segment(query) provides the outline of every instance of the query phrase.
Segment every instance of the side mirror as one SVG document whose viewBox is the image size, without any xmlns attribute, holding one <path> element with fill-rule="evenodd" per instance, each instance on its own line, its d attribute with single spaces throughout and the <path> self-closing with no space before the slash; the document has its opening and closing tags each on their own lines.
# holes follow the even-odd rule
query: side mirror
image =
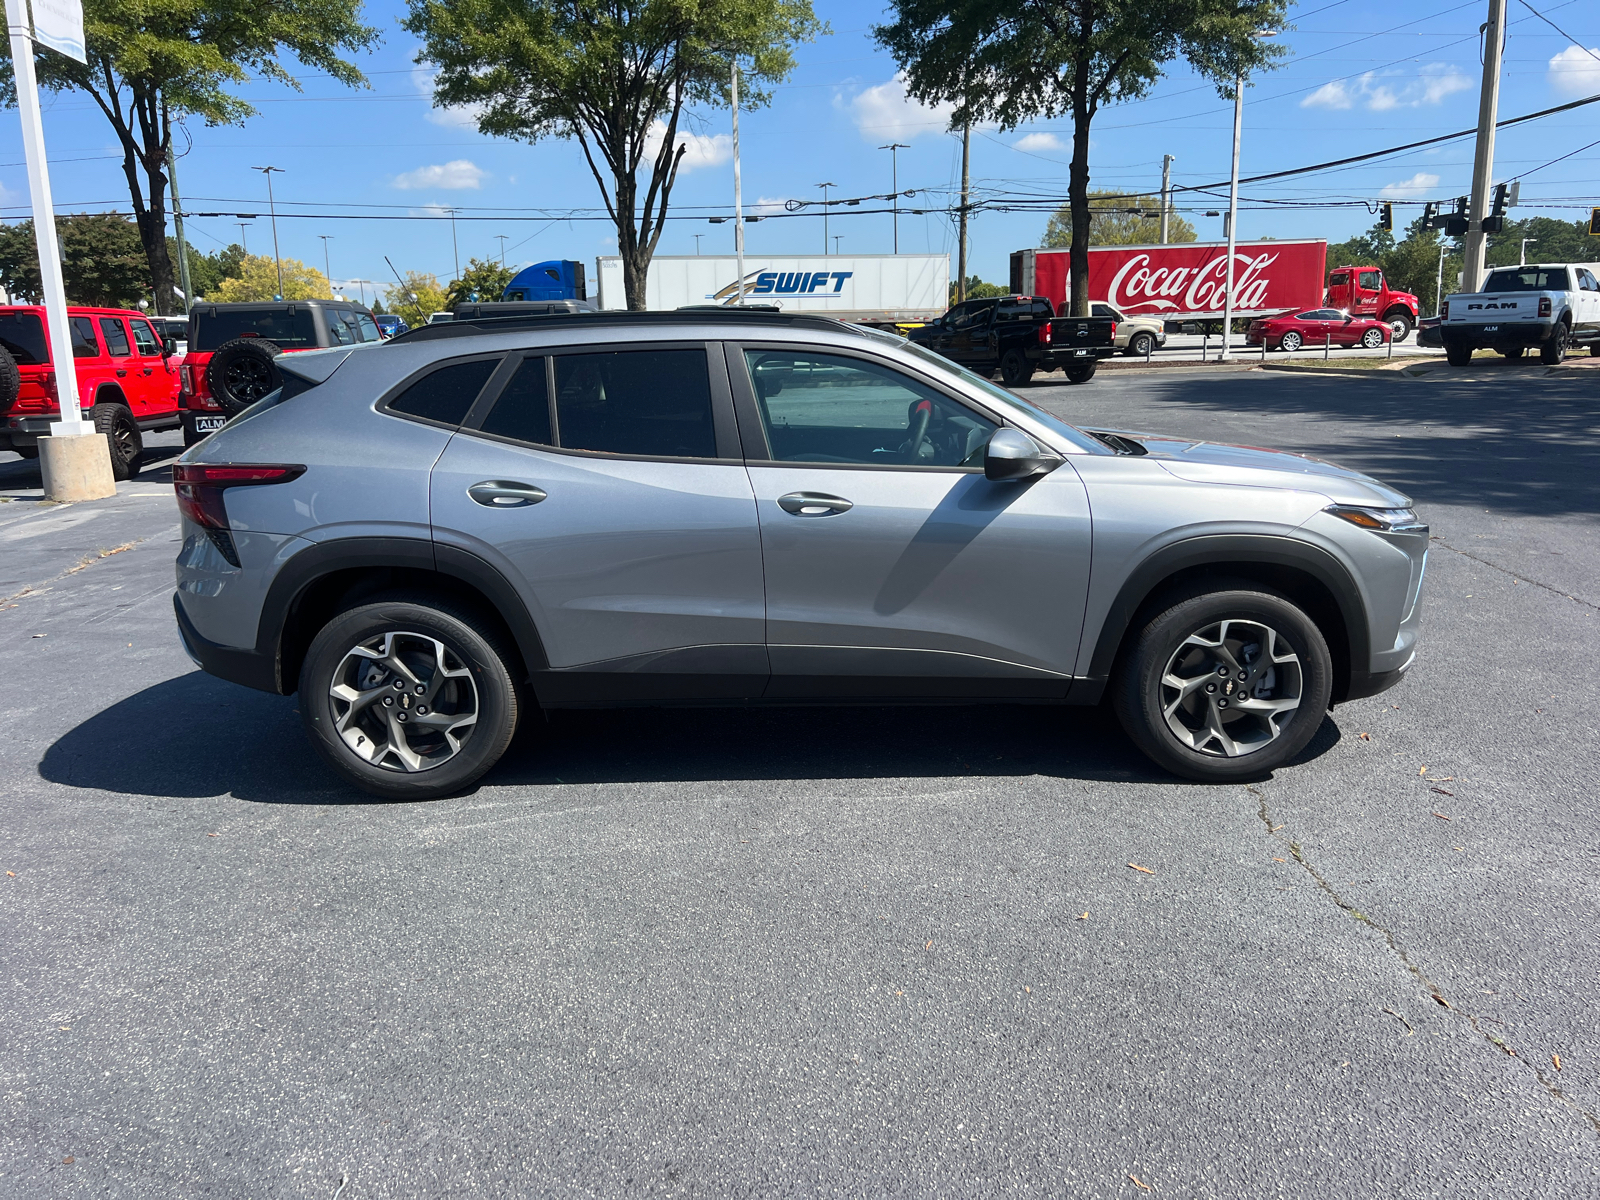
<svg viewBox="0 0 1600 1200">
<path fill-rule="evenodd" d="M 1031 438 L 1015 429 L 1001 428 L 992 435 L 985 449 L 984 460 L 985 479 L 996 482 L 1020 481 L 1046 475 L 1061 465 L 1062 459 L 1041 449 Z"/>
</svg>

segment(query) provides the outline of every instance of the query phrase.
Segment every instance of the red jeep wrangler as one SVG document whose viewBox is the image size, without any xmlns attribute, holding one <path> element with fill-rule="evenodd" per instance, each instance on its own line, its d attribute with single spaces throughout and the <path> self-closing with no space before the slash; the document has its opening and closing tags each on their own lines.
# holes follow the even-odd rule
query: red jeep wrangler
<svg viewBox="0 0 1600 1200">
<path fill-rule="evenodd" d="M 130 479 L 138 472 L 143 432 L 178 428 L 182 420 L 178 405 L 179 375 L 172 361 L 172 348 L 161 341 L 146 316 L 136 311 L 72 306 L 68 308 L 77 400 L 98 431 L 108 435 L 113 476 L 118 480 Z M 37 441 L 60 416 L 60 383 L 50 353 L 44 306 L 0 306 L 0 449 L 11 449 L 25 458 L 38 457 Z"/>
<path fill-rule="evenodd" d="M 1403 343 L 1419 321 L 1419 303 L 1416 295 L 1390 289 L 1381 269 L 1375 266 L 1346 266 L 1333 269 L 1327 291 L 1328 306 L 1345 311 L 1356 317 L 1367 317 L 1380 320 L 1390 325 L 1393 343 Z"/>
<path fill-rule="evenodd" d="M 273 361 L 277 354 L 383 340 L 370 309 L 347 301 L 310 299 L 306 300 L 195 304 L 189 315 L 187 350 L 182 369 L 184 445 L 193 445 L 236 414 L 282 385 L 282 379 Z"/>
</svg>

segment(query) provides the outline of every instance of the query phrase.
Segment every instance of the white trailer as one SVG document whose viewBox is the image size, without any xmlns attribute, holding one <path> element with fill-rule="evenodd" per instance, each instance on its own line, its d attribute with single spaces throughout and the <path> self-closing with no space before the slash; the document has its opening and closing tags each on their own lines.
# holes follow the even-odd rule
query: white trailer
<svg viewBox="0 0 1600 1200">
<path fill-rule="evenodd" d="M 745 254 L 745 304 L 775 305 L 788 312 L 822 314 L 850 321 L 925 321 L 941 315 L 949 306 L 950 267 L 949 254 L 823 255 L 765 255 Z M 738 300 L 737 259 L 733 256 L 657 256 L 652 261 L 646 284 L 646 309 L 672 310 L 692 305 L 736 305 Z M 611 310 L 626 308 L 621 258 L 613 256 L 597 258 L 600 309 Z"/>
</svg>

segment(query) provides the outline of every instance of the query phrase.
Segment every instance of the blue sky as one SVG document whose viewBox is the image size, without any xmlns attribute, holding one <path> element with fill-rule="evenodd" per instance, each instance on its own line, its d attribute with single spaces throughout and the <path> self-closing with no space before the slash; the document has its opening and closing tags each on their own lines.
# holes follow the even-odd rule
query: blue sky
<svg viewBox="0 0 1600 1200">
<path fill-rule="evenodd" d="M 448 279 L 453 271 L 451 224 L 438 210 L 455 205 L 459 256 L 498 256 L 502 243 L 511 264 L 568 256 L 589 262 L 616 246 L 606 221 L 532 219 L 531 210 L 599 210 L 598 191 L 575 144 L 553 140 L 535 146 L 480 137 L 464 115 L 431 110 L 413 38 L 398 27 L 404 5 L 377 0 L 367 18 L 384 30 L 384 44 L 361 61 L 372 88 L 352 92 L 304 71 L 302 93 L 262 83 L 244 89 L 261 114 L 240 128 L 188 127 L 193 146 L 179 164 L 186 209 L 260 212 L 243 234 L 252 253 L 272 252 L 261 165 L 285 167 L 275 178 L 282 254 L 322 268 L 326 242 L 335 281 L 391 279 L 383 258 Z M 1241 173 L 1249 175 L 1305 165 L 1471 127 L 1476 123 L 1484 0 L 1402 7 L 1376 0 L 1308 0 L 1294 9 L 1285 65 L 1254 80 L 1246 95 Z M 779 211 L 784 199 L 820 197 L 819 182 L 836 182 L 835 198 L 888 191 L 892 167 L 884 143 L 899 142 L 899 185 L 928 191 L 929 207 L 953 202 L 959 179 L 959 140 L 945 132 L 943 116 L 905 101 L 891 60 L 871 41 L 872 8 L 819 0 L 818 11 L 834 32 L 799 50 L 797 70 L 766 110 L 743 114 L 741 129 L 744 194 L 748 211 Z M 1096 121 L 1091 162 L 1093 187 L 1156 190 L 1162 154 L 1175 154 L 1174 183 L 1199 184 L 1227 179 L 1232 107 L 1176 63 L 1147 99 L 1105 109 Z M 1600 146 L 1534 171 L 1600 136 L 1599 104 L 1500 133 L 1495 179 L 1528 173 L 1520 212 L 1576 219 L 1600 199 Z M 1473 146 L 1468 139 L 1352 168 L 1245 189 L 1246 197 L 1319 202 L 1450 198 L 1467 191 Z M 126 208 L 128 201 L 111 132 L 87 96 L 46 97 L 45 126 L 59 211 Z M 1502 119 L 1600 91 L 1600 62 L 1511 0 L 1501 111 Z M 977 195 L 1065 195 L 1070 121 L 1058 118 L 1009 131 L 974 131 L 972 174 Z M 678 211 L 732 204 L 727 112 L 694 113 L 688 170 L 673 195 Z M 1240 236 L 1347 238 L 1374 220 L 1365 208 L 1282 208 L 1242 213 Z M 1009 251 L 1038 244 L 1047 214 L 992 212 L 972 221 L 972 268 L 987 280 L 1005 281 Z M 820 252 L 822 218 L 768 220 L 747 228 L 751 253 Z M 8 219 L 26 215 L 26 179 L 15 112 L 0 115 L 0 202 Z M 843 253 L 887 252 L 892 245 L 889 216 L 838 214 L 829 223 Z M 1600 55 L 1600 7 L 1591 0 L 1537 1 L 1540 13 Z M 659 253 L 732 252 L 732 225 L 671 221 Z M 902 251 L 954 251 L 954 224 L 941 214 L 900 218 Z M 241 239 L 230 220 L 195 218 L 189 237 L 204 252 Z M 417 217 L 385 221 L 291 216 L 294 212 Z M 1193 214 L 1201 238 L 1221 237 L 1221 220 Z M 1183 203 L 1204 210 L 1226 205 L 1205 197 Z"/>
</svg>

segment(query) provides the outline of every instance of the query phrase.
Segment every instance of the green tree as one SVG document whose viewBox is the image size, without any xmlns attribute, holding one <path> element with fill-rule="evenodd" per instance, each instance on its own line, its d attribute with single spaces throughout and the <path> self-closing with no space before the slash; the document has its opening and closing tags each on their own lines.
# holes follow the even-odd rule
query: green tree
<svg viewBox="0 0 1600 1200">
<path fill-rule="evenodd" d="M 241 124 L 257 110 L 228 89 L 257 77 L 299 88 L 299 83 L 278 61 L 280 53 L 290 52 L 304 65 L 352 87 L 366 82 L 362 73 L 339 55 L 367 48 L 378 40 L 377 30 L 361 23 L 361 0 L 279 0 L 256 4 L 222 0 L 181 0 L 152 4 L 142 0 L 83 0 L 88 63 L 84 65 L 48 49 L 35 52 L 40 85 L 53 90 L 86 92 L 112 125 L 123 154 L 123 167 L 159 313 L 172 312 L 174 272 L 166 238 L 167 162 L 174 123 L 195 115 L 211 126 Z M 0 53 L 0 93 L 10 105 L 15 103 L 14 73 L 7 45 Z"/>
<path fill-rule="evenodd" d="M 1166 63 L 1179 57 L 1231 99 L 1235 78 L 1269 66 L 1285 50 L 1253 35 L 1264 26 L 1283 27 L 1287 0 L 1172 0 L 1168 2 L 1115 4 L 1097 0 L 892 0 L 890 23 L 875 27 L 875 35 L 906 73 L 907 91 L 922 102 L 952 102 L 951 129 L 970 122 L 993 121 L 1008 131 L 1025 122 L 1070 112 L 1074 127 L 1069 184 L 1072 314 L 1088 315 L 1088 247 L 1092 240 L 1088 161 L 1092 121 L 1103 105 L 1143 97 L 1161 77 Z"/>
<path fill-rule="evenodd" d="M 1147 245 L 1160 243 L 1160 199 L 1149 195 L 1131 196 L 1103 190 L 1092 190 L 1088 193 L 1091 216 L 1089 239 L 1091 245 Z M 1041 245 L 1047 248 L 1066 248 L 1072 245 L 1071 204 L 1064 205 L 1051 216 Z M 1174 211 L 1169 215 L 1168 240 L 1173 243 L 1195 242 L 1198 238 L 1192 224 Z"/>
<path fill-rule="evenodd" d="M 432 313 L 445 310 L 446 291 L 435 274 L 408 270 L 404 276 L 404 288 L 398 285 L 384 289 L 389 311 L 399 316 L 413 327 L 425 324 Z"/>
<path fill-rule="evenodd" d="M 274 258 L 246 255 L 241 262 L 238 276 L 223 279 L 210 297 L 221 302 L 234 302 L 271 300 L 278 295 L 278 263 Z M 281 262 L 284 300 L 331 298 L 332 294 L 329 282 L 324 274 L 298 260 L 283 258 Z"/>
<path fill-rule="evenodd" d="M 628 308 L 643 309 L 648 268 L 663 229 L 669 201 L 685 149 L 678 132 L 686 106 L 728 104 L 731 55 L 741 63 L 740 106 L 756 108 L 769 100 L 768 86 L 787 77 L 794 65 L 792 47 L 824 30 L 808 0 L 462 0 L 411 0 L 404 27 L 424 41 L 417 61 L 437 67 L 433 102 L 445 106 L 474 105 L 479 132 L 533 143 L 551 136 L 577 140 L 615 226 Z"/>
<path fill-rule="evenodd" d="M 966 299 L 985 299 L 1011 295 L 1008 287 L 984 282 L 978 275 L 970 275 L 967 280 L 966 291 Z M 949 294 L 949 304 L 953 306 L 957 301 L 958 289 L 956 283 L 951 282 Z"/>
<path fill-rule="evenodd" d="M 187 243 L 190 283 L 195 295 L 190 300 L 213 295 L 224 279 L 239 277 L 245 253 L 240 244 L 233 244 L 222 250 L 202 255 L 192 243 Z M 169 259 L 177 260 L 177 239 L 167 238 Z"/>
<path fill-rule="evenodd" d="M 150 275 L 137 228 L 129 220 L 110 213 L 82 213 L 56 217 L 56 226 L 61 247 L 64 284 L 69 304 L 131 308 L 150 293 Z M 0 282 L 7 291 L 32 303 L 42 303 L 42 287 L 32 220 L 0 228 Z"/>
<path fill-rule="evenodd" d="M 452 311 L 457 304 L 479 301 L 498 301 L 516 272 L 496 261 L 472 258 L 460 278 L 451 282 L 447 289 L 443 307 Z"/>
</svg>

